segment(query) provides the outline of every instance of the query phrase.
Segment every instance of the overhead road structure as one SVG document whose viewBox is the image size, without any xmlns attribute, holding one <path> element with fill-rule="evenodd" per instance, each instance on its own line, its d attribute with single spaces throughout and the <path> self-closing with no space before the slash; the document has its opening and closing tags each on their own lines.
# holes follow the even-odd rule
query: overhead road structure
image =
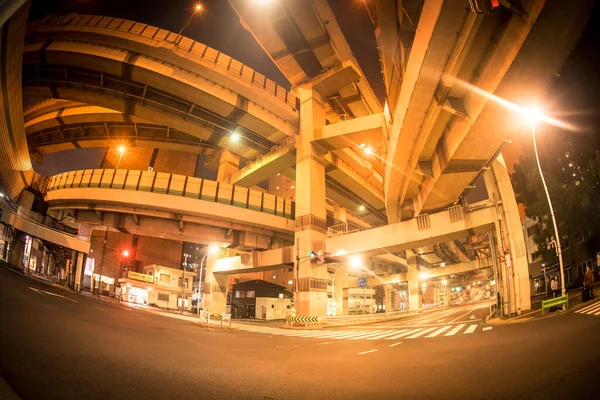
<svg viewBox="0 0 600 400">
<path fill-rule="evenodd" d="M 295 96 L 257 72 L 222 53 L 187 38 L 182 38 L 175 43 L 175 34 L 149 25 L 116 18 L 70 14 L 66 16 L 51 16 L 29 25 L 24 53 L 25 73 L 24 86 L 26 95 L 35 98 L 56 98 L 80 102 L 116 110 L 128 116 L 137 116 L 161 125 L 166 125 L 209 142 L 215 146 L 222 146 L 247 159 L 268 151 L 274 144 L 296 132 L 298 124 L 297 100 Z M 242 139 L 235 150 L 229 146 L 229 135 L 238 129 Z"/>
<path fill-rule="evenodd" d="M 279 238 L 288 243 L 292 242 L 294 203 L 269 194 L 210 180 L 159 172 L 124 170 L 84 170 L 68 172 L 51 177 L 45 190 L 45 198 L 52 211 L 72 211 L 75 223 L 111 226 L 122 232 L 200 243 L 219 243 L 224 246 L 238 248 L 269 248 L 272 238 Z M 239 243 L 241 232 L 243 243 Z"/>
<path fill-rule="evenodd" d="M 377 0 L 370 7 L 379 44 L 392 121 L 385 176 L 386 209 L 390 223 L 408 219 L 423 213 L 434 212 L 457 203 L 466 188 L 495 157 L 502 145 L 522 124 L 522 118 L 490 99 L 489 94 L 526 106 L 541 99 L 578 38 L 588 17 L 592 2 L 588 0 L 569 2 L 538 1 L 523 3 L 523 9 L 496 7 L 492 15 L 476 14 L 461 0 L 436 0 L 397 2 Z M 399 30 L 395 11 L 398 6 L 403 12 Z"/>
<path fill-rule="evenodd" d="M 214 146 L 208 142 L 188 134 L 173 129 L 169 126 L 153 124 L 146 120 L 133 116 L 127 116 L 117 111 L 100 107 L 65 101 L 48 100 L 45 107 L 30 109 L 25 113 L 25 125 L 30 153 L 40 162 L 44 155 L 55 152 L 79 148 L 102 147 L 108 147 L 125 144 L 129 147 L 136 147 L 153 149 L 157 148 L 188 152 L 194 152 L 211 156 L 215 153 Z"/>
</svg>

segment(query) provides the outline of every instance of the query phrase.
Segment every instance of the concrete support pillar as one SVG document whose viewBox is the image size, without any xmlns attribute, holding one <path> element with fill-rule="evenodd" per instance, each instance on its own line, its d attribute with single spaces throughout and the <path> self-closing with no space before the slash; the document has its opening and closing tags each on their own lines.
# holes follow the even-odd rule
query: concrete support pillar
<svg viewBox="0 0 600 400">
<path fill-rule="evenodd" d="M 335 280 L 335 291 L 333 294 L 333 298 L 335 301 L 336 306 L 335 311 L 335 315 L 339 316 L 342 315 L 348 315 L 347 295 L 345 302 L 344 297 L 345 289 L 348 285 L 348 274 L 344 269 L 336 273 Z"/>
<path fill-rule="evenodd" d="M 240 156 L 237 155 L 227 150 L 223 150 L 221 154 L 219 164 L 217 176 L 217 181 L 222 182 L 228 182 L 229 178 L 239 169 Z"/>
<path fill-rule="evenodd" d="M 298 88 L 298 96 L 300 100 L 300 131 L 296 141 L 297 146 L 295 211 L 296 219 L 295 243 L 297 253 L 301 260 L 296 270 L 297 277 L 294 305 L 297 315 L 304 316 L 320 316 L 327 315 L 327 283 L 330 278 L 325 266 L 305 260 L 308 252 L 312 250 L 316 251 L 323 250 L 327 227 L 326 218 L 325 171 L 323 153 L 312 144 L 315 136 L 315 130 L 325 125 L 325 115 L 323 99 L 309 85 L 305 85 Z"/>
<path fill-rule="evenodd" d="M 394 302 L 394 292 L 393 288 L 391 284 L 388 284 L 384 285 L 384 298 L 385 312 L 390 312 L 395 311 Z"/>
<path fill-rule="evenodd" d="M 410 310 L 413 311 L 421 309 L 422 305 L 422 291 L 421 287 L 419 266 L 418 259 L 415 255 L 411 255 L 407 260 L 408 267 L 407 276 L 408 281 L 409 307 Z"/>
<path fill-rule="evenodd" d="M 227 274 L 217 274 L 213 273 L 216 260 L 223 257 L 227 257 L 225 250 L 221 250 L 218 254 L 208 254 L 206 261 L 206 270 L 204 284 L 204 309 L 207 310 L 212 314 L 219 314 L 226 313 L 227 293 Z"/>
<path fill-rule="evenodd" d="M 81 291 L 82 281 L 84 262 L 85 256 L 83 253 L 75 252 L 76 256 L 76 266 L 75 277 L 74 290 L 77 291 Z M 114 280 L 118 282 L 118 277 Z"/>
<path fill-rule="evenodd" d="M 347 212 L 346 214 L 347 209 L 334 202 L 333 205 L 333 217 L 338 220 L 345 223 L 347 222 Z"/>
<path fill-rule="evenodd" d="M 499 214 L 503 217 L 496 224 L 496 231 L 498 239 L 498 250 L 500 261 L 499 266 L 503 276 L 505 302 L 510 302 L 511 313 L 519 315 L 524 311 L 531 309 L 529 276 L 528 263 L 524 237 L 518 209 L 509 174 L 503 156 L 499 155 L 497 159 L 491 164 L 491 168 L 485 172 L 484 177 L 486 186 L 490 199 L 495 199 L 502 202 L 498 207 Z"/>
</svg>

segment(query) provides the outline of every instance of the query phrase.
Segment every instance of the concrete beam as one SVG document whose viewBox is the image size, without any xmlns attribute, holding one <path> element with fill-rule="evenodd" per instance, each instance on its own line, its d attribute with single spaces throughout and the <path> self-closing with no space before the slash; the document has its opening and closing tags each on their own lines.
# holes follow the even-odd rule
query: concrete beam
<svg viewBox="0 0 600 400">
<path fill-rule="evenodd" d="M 288 219 L 238 207 L 207 201 L 183 197 L 173 196 L 164 194 L 100 188 L 68 188 L 49 191 L 45 198 L 52 208 L 62 203 L 105 204 L 122 205 L 139 208 L 147 208 L 165 211 L 179 210 L 180 213 L 212 218 L 217 217 L 225 221 L 234 222 L 243 221 L 249 225 L 285 233 L 293 232 L 294 221 Z"/>
<path fill-rule="evenodd" d="M 383 113 L 378 113 L 370 115 L 352 119 L 328 125 L 317 130 L 315 134 L 317 144 L 328 151 L 339 149 L 354 147 L 358 147 L 363 144 L 381 143 L 383 136 L 383 131 L 385 124 Z"/>
<path fill-rule="evenodd" d="M 326 238 L 326 251 L 333 254 L 343 249 L 347 254 L 374 255 L 404 251 L 414 248 L 457 239 L 463 239 L 468 236 L 494 230 L 497 217 L 494 206 L 492 205 L 465 214 L 463 219 L 454 219 L 449 211 L 445 211 L 434 214 L 421 216 L 408 221 L 402 222 L 341 236 Z"/>
<path fill-rule="evenodd" d="M 421 272 L 425 273 L 425 279 L 434 278 L 453 275 L 457 275 L 466 273 L 482 269 L 490 268 L 493 266 L 488 264 L 482 261 L 484 260 L 475 259 L 475 260 L 468 262 L 456 264 L 449 265 L 445 267 L 437 267 L 430 269 L 421 268 Z"/>
</svg>

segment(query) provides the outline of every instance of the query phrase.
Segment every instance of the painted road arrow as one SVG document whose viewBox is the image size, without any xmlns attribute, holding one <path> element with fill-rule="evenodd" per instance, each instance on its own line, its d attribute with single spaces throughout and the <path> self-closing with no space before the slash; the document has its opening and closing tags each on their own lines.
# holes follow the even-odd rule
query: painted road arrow
<svg viewBox="0 0 600 400">
<path fill-rule="evenodd" d="M 77 302 L 77 301 L 67 297 L 54 293 L 31 287 L 28 288 L 30 289 L 37 293 L 41 295 L 50 295 L 66 299 L 73 302 Z"/>
</svg>

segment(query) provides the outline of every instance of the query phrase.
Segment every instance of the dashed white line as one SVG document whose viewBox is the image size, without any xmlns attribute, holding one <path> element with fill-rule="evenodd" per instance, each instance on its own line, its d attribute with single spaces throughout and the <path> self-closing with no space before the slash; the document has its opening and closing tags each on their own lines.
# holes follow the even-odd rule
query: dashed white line
<svg viewBox="0 0 600 400">
<path fill-rule="evenodd" d="M 493 328 L 491 327 L 485 327 L 481 330 L 486 331 L 490 330 Z"/>
<path fill-rule="evenodd" d="M 361 355 L 366 354 L 374 352 L 377 352 L 378 350 L 379 349 L 375 349 L 371 350 L 358 353 L 356 354 Z"/>
<path fill-rule="evenodd" d="M 469 334 L 473 333 L 476 329 L 478 325 L 476 324 L 472 324 L 474 325 L 470 325 L 465 331 L 464 334 Z"/>
<path fill-rule="evenodd" d="M 96 307 L 92 307 L 95 309 L 106 312 L 107 310 L 102 308 Z"/>
<path fill-rule="evenodd" d="M 394 347 L 400 344 L 402 344 L 402 342 L 399 342 L 389 345 L 389 347 Z"/>
<path fill-rule="evenodd" d="M 334 343 L 332 342 L 321 342 L 323 343 L 319 343 L 319 345 L 324 345 Z"/>
</svg>

